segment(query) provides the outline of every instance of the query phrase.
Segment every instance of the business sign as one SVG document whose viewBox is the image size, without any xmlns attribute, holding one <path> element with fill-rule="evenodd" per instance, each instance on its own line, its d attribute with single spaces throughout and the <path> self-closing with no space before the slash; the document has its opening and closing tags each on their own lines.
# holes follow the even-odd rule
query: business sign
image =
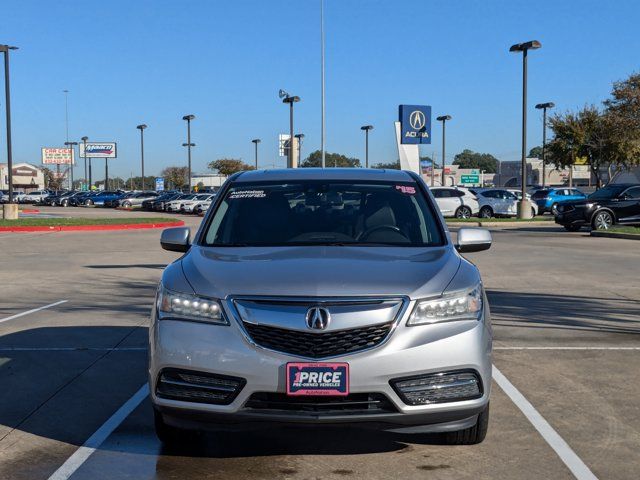
<svg viewBox="0 0 640 480">
<path fill-rule="evenodd" d="M 461 183 L 464 184 L 479 184 L 480 182 L 480 177 L 479 175 L 475 175 L 471 174 L 473 175 L 461 175 Z"/>
<path fill-rule="evenodd" d="M 284 157 L 288 156 L 289 151 L 290 139 L 290 135 L 288 134 L 279 134 L 278 140 L 279 139 L 278 145 L 279 143 L 279 155 L 280 157 Z"/>
<path fill-rule="evenodd" d="M 74 163 L 73 149 L 69 148 L 44 147 L 40 150 L 42 150 L 42 164 L 64 164 L 68 165 Z"/>
<path fill-rule="evenodd" d="M 165 187 L 164 186 L 164 178 L 160 177 L 156 177 L 155 180 L 155 190 L 159 192 L 160 191 L 164 191 Z"/>
<path fill-rule="evenodd" d="M 399 120 L 401 124 L 401 144 L 431 144 L 431 106 L 405 105 L 399 105 Z"/>
<path fill-rule="evenodd" d="M 115 142 L 93 142 L 89 143 L 89 141 L 86 145 L 86 158 L 117 158 L 117 150 Z M 79 143 L 79 156 L 83 158 L 85 157 L 85 146 L 84 142 Z"/>
</svg>

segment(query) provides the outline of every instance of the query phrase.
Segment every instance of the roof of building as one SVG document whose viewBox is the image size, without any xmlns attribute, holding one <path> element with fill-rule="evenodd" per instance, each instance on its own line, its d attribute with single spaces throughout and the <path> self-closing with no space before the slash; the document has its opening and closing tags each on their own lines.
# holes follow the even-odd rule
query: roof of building
<svg viewBox="0 0 640 480">
<path fill-rule="evenodd" d="M 398 181 L 405 182 L 413 180 L 409 173 L 405 171 L 392 169 L 339 168 L 298 168 L 294 169 L 280 169 L 254 170 L 243 172 L 234 180 L 239 183 L 265 181 L 321 180 L 372 181 L 378 180 L 383 181 Z"/>
</svg>

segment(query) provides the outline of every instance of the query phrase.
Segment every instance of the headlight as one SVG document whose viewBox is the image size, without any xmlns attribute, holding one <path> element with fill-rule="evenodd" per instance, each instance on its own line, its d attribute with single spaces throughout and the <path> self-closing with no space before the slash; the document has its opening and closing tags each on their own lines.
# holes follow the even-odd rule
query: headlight
<svg viewBox="0 0 640 480">
<path fill-rule="evenodd" d="M 483 299 L 482 286 L 478 285 L 472 289 L 465 291 L 448 294 L 436 299 L 418 301 L 407 323 L 408 326 L 431 324 L 435 323 L 462 320 L 479 320 L 482 312 L 483 304 Z"/>
<path fill-rule="evenodd" d="M 223 325 L 230 325 L 224 316 L 219 302 L 213 299 L 200 297 L 195 295 L 175 292 L 168 290 L 161 285 L 158 291 L 157 300 L 157 310 L 160 319 L 172 318 Z"/>
<path fill-rule="evenodd" d="M 591 209 L 597 204 L 593 203 L 586 203 L 585 206 L 587 209 Z"/>
</svg>

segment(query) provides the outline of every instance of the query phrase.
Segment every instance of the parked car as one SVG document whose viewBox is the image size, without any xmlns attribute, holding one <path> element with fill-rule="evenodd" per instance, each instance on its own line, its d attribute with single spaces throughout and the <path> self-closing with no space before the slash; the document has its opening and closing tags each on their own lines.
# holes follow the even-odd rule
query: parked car
<svg viewBox="0 0 640 480">
<path fill-rule="evenodd" d="M 194 213 L 195 206 L 201 202 L 208 201 L 214 198 L 216 196 L 213 194 L 198 194 L 194 196 L 194 198 L 189 200 L 185 200 L 180 204 L 179 211 L 183 213 Z"/>
<path fill-rule="evenodd" d="M 39 190 L 26 193 L 22 199 L 22 203 L 37 203 L 41 202 L 50 195 L 50 192 L 46 190 Z"/>
<path fill-rule="evenodd" d="M 93 197 L 97 196 L 101 192 L 95 191 L 82 191 L 74 195 L 69 198 L 69 206 L 77 207 L 86 205 L 86 202 Z"/>
<path fill-rule="evenodd" d="M 526 193 L 526 198 L 530 203 L 532 211 L 531 212 L 533 217 L 537 216 L 539 213 L 539 209 L 537 203 L 533 201 L 530 193 Z M 522 193 L 521 191 L 517 189 L 507 188 L 506 190 L 516 196 L 518 201 L 520 201 L 522 197 Z M 533 191 L 537 191 L 537 188 L 536 190 Z"/>
<path fill-rule="evenodd" d="M 586 195 L 578 189 L 572 188 L 559 187 L 555 188 L 540 189 L 533 193 L 531 198 L 537 204 L 539 213 L 542 214 L 546 212 L 551 212 L 554 216 L 557 212 L 557 207 L 560 203 L 565 201 L 582 200 L 586 198 Z"/>
<path fill-rule="evenodd" d="M 152 199 L 146 200 L 142 202 L 142 208 L 145 210 L 155 211 L 158 210 L 163 211 L 164 203 L 175 199 L 182 194 L 174 192 L 166 192 L 161 194 L 157 197 Z"/>
<path fill-rule="evenodd" d="M 13 203 L 23 203 L 23 200 L 25 196 L 24 192 L 14 191 L 13 194 Z M 0 194 L 0 203 L 9 203 L 9 194 L 8 190 L 3 190 Z"/>
<path fill-rule="evenodd" d="M 476 196 L 479 206 L 478 216 L 482 218 L 501 217 L 517 216 L 517 208 L 518 202 L 516 196 L 504 189 L 470 189 L 470 192 Z"/>
<path fill-rule="evenodd" d="M 119 200 L 119 206 L 123 207 L 128 208 L 136 206 L 141 206 L 143 201 L 156 198 L 159 196 L 157 192 L 153 191 L 148 191 L 146 192 L 139 192 L 124 196 L 124 197 Z"/>
<path fill-rule="evenodd" d="M 213 202 L 214 198 L 211 199 L 206 201 L 200 202 L 194 206 L 194 213 L 197 215 L 203 216 L 208 210 Z"/>
<path fill-rule="evenodd" d="M 468 218 L 479 213 L 479 205 L 477 197 L 470 192 L 467 188 L 461 187 L 431 187 L 430 189 L 443 216 L 445 217 Z"/>
<path fill-rule="evenodd" d="M 183 194 L 175 199 L 167 202 L 164 208 L 166 212 L 177 212 L 180 210 L 180 206 L 183 202 L 191 200 L 195 198 L 196 194 Z"/>
<path fill-rule="evenodd" d="M 482 441 L 487 433 L 492 370 L 490 314 L 478 267 L 459 254 L 489 249 L 492 240 L 488 230 L 461 228 L 454 244 L 424 181 L 415 173 L 396 170 L 322 169 L 316 168 L 241 172 L 227 179 L 214 212 L 210 212 L 191 243 L 189 228 L 165 229 L 161 235 L 162 248 L 183 254 L 164 269 L 152 309 L 149 333 L 149 383 L 158 437 L 165 443 L 182 443 L 185 431 L 223 424 L 226 430 L 257 422 L 314 426 L 330 423 L 348 425 L 366 424 L 396 431 L 420 425 L 420 432 L 440 433 L 449 444 L 474 444 Z"/>
<path fill-rule="evenodd" d="M 58 206 L 65 207 L 69 206 L 69 203 L 72 196 L 76 196 L 85 192 L 71 191 L 67 191 L 60 195 L 55 197 L 53 201 L 52 205 Z"/>
<path fill-rule="evenodd" d="M 616 224 L 627 225 L 640 225 L 640 184 L 611 184 L 591 194 L 587 199 L 562 203 L 557 206 L 558 212 L 555 218 L 555 222 L 564 226 L 565 230 L 576 231 L 583 226 L 590 226 L 594 229 L 607 229 Z"/>
</svg>

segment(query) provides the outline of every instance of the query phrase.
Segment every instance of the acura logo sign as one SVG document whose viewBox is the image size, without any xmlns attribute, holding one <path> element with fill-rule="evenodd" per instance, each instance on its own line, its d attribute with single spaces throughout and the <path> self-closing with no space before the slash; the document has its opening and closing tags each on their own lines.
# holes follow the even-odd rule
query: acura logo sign
<svg viewBox="0 0 640 480">
<path fill-rule="evenodd" d="M 420 130 L 424 128 L 426 124 L 426 120 L 425 116 L 423 112 L 419 110 L 415 110 L 410 114 L 409 118 L 409 122 L 412 128 L 416 130 Z"/>
<path fill-rule="evenodd" d="M 331 318 L 330 312 L 326 308 L 320 307 L 310 307 L 306 314 L 306 323 L 308 328 L 314 330 L 325 330 L 328 326 L 330 322 Z"/>
</svg>

